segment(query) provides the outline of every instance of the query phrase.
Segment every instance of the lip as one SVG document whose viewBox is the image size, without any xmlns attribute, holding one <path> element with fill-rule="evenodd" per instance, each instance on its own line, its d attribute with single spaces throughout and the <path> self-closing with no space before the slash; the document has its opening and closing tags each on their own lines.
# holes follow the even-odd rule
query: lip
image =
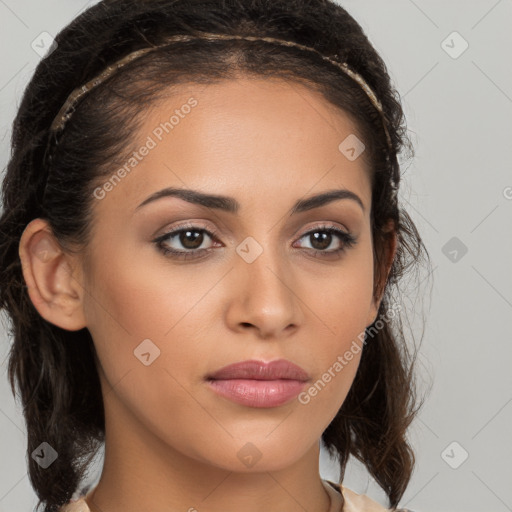
<svg viewBox="0 0 512 512">
<path fill-rule="evenodd" d="M 298 395 L 304 389 L 306 382 L 311 379 L 305 370 L 287 360 L 281 359 L 266 363 L 262 361 L 252 360 L 244 361 L 226 366 L 206 377 L 209 387 L 218 394 L 236 403 L 251 407 L 275 407 L 285 404 Z"/>
<path fill-rule="evenodd" d="M 248 360 L 231 364 L 222 368 L 214 373 L 207 376 L 207 379 L 223 380 L 232 379 L 245 379 L 266 380 L 289 379 L 303 382 L 309 380 L 310 377 L 304 369 L 285 359 L 279 359 L 267 363 L 256 360 Z"/>
</svg>

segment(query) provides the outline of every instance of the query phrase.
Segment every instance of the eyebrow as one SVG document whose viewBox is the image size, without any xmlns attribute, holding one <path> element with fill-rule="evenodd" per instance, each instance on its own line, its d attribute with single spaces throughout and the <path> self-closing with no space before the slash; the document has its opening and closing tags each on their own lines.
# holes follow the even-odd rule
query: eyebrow
<svg viewBox="0 0 512 512">
<path fill-rule="evenodd" d="M 135 211 L 144 206 L 159 199 L 166 197 L 176 197 L 191 203 L 200 205 L 209 208 L 221 210 L 229 213 L 236 214 L 240 210 L 240 205 L 236 199 L 227 196 L 206 194 L 195 190 L 169 187 L 156 192 L 151 195 L 136 207 Z M 359 196 L 353 192 L 347 189 L 334 189 L 303 199 L 298 200 L 291 209 L 289 215 L 291 215 L 303 212 L 326 205 L 334 201 L 347 199 L 356 202 L 364 212 L 365 208 L 363 203 Z"/>
</svg>

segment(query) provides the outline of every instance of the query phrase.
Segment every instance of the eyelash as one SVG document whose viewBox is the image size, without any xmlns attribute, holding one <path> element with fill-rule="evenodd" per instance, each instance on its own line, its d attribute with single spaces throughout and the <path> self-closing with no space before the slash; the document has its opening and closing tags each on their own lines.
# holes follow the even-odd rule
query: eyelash
<svg viewBox="0 0 512 512">
<path fill-rule="evenodd" d="M 211 252 L 213 248 L 190 250 L 179 251 L 166 247 L 164 242 L 178 235 L 182 232 L 189 231 L 206 233 L 212 240 L 217 239 L 217 231 L 203 228 L 193 225 L 183 225 L 156 238 L 153 242 L 164 255 L 174 258 L 183 260 L 200 258 L 199 254 L 203 254 Z M 357 243 L 356 237 L 332 225 L 322 225 L 303 234 L 299 239 L 318 232 L 325 232 L 337 235 L 343 244 L 339 249 L 328 251 L 325 250 L 309 249 L 316 257 L 324 258 L 340 254 L 352 247 Z"/>
</svg>

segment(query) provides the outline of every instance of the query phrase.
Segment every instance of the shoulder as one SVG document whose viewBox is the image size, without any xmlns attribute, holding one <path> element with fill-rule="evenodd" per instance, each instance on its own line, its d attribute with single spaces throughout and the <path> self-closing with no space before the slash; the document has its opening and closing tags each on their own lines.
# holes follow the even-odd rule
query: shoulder
<svg viewBox="0 0 512 512">
<path fill-rule="evenodd" d="M 58 512 L 90 512 L 90 509 L 87 504 L 83 496 L 79 499 L 70 501 L 61 507 Z"/>
<path fill-rule="evenodd" d="M 343 512 L 390 512 L 391 510 L 380 504 L 366 495 L 356 493 L 356 492 L 345 486 L 327 480 L 324 482 L 328 483 L 331 489 L 335 489 L 339 493 L 343 495 L 344 503 Z M 414 511 L 404 508 L 394 509 L 394 512 L 412 512 Z"/>
<path fill-rule="evenodd" d="M 348 488 L 340 484 L 340 488 L 344 498 L 346 512 L 386 512 L 390 509 L 386 508 L 366 495 L 359 494 Z"/>
</svg>

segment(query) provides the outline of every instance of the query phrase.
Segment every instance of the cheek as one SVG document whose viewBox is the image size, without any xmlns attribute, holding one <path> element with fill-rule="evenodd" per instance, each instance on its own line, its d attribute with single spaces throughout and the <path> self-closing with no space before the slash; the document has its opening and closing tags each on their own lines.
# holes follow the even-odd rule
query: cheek
<svg viewBox="0 0 512 512">
<path fill-rule="evenodd" d="M 313 281 L 309 282 L 302 293 L 307 298 L 307 303 L 311 304 L 315 315 L 311 317 L 311 322 L 317 326 L 315 330 L 315 350 L 311 357 L 316 361 L 316 375 L 312 387 L 305 390 L 304 404 L 308 403 L 314 408 L 319 406 L 319 415 L 322 407 L 329 408 L 330 418 L 325 427 L 335 415 L 342 404 L 353 382 L 363 351 L 364 335 L 373 301 L 373 259 L 369 243 L 346 259 L 346 265 L 342 265 L 336 278 L 322 279 L 313 286 Z"/>
<path fill-rule="evenodd" d="M 336 336 L 341 343 L 348 342 L 366 328 L 369 314 L 373 306 L 373 256 L 371 250 L 371 244 L 362 241 L 357 249 L 347 254 L 346 260 L 341 263 L 338 270 L 329 272 L 317 279 L 308 280 L 302 294 L 324 325 L 331 328 L 327 331 Z"/>
<path fill-rule="evenodd" d="M 184 266 L 172 265 L 159 256 L 155 257 L 151 250 L 136 258 L 129 257 L 134 251 L 111 245 L 107 249 L 105 244 L 101 256 L 97 255 L 89 278 L 85 304 L 86 319 L 103 369 L 108 379 L 113 385 L 133 369 L 139 370 L 142 365 L 137 356 L 140 347 L 148 346 L 159 357 L 146 369 L 151 369 L 153 378 L 157 378 L 158 383 L 153 382 L 152 386 L 161 386 L 160 378 L 165 380 L 165 386 L 169 387 L 169 375 L 161 369 L 166 368 L 182 382 L 193 368 L 198 342 L 201 338 L 209 339 L 202 331 L 208 328 L 209 322 L 204 321 L 205 315 L 211 316 L 216 304 L 213 298 L 215 292 L 209 295 L 208 291 L 213 290 L 219 277 L 211 272 L 186 270 Z M 141 376 L 142 385 L 150 384 L 147 376 Z M 115 268 L 100 261 L 116 261 Z M 152 372 L 159 366 L 159 374 Z"/>
<path fill-rule="evenodd" d="M 182 270 L 178 267 L 171 271 L 171 263 L 167 267 L 165 261 L 161 260 L 155 264 L 155 259 L 142 256 L 130 258 L 131 251 L 118 251 L 115 257 L 115 269 L 107 265 L 96 264 L 93 276 L 94 281 L 90 284 L 92 292 L 91 314 L 98 310 L 100 317 L 91 318 L 91 323 L 103 319 L 102 326 L 106 328 L 111 325 L 114 330 L 122 331 L 135 339 L 154 336 L 161 338 L 198 302 L 211 285 L 208 276 L 204 273 Z"/>
<path fill-rule="evenodd" d="M 190 319 L 195 311 L 195 306 L 207 290 L 213 286 L 215 280 L 203 279 L 196 284 L 177 271 L 168 281 L 161 278 L 169 273 L 150 265 L 140 257 L 135 261 L 125 257 L 126 252 L 115 254 L 116 268 L 96 264 L 88 285 L 91 293 L 87 298 L 86 317 L 98 356 L 106 386 L 103 393 L 115 414 L 120 403 L 114 399 L 114 395 L 138 418 L 156 430 L 165 426 L 166 435 L 179 435 L 178 423 L 170 421 L 178 414 L 185 425 L 202 412 L 187 390 L 187 381 L 193 373 L 198 371 L 193 342 L 197 318 L 191 323 Z M 144 353 L 149 353 L 148 357 L 150 364 L 144 365 Z M 172 403 L 172 410 L 165 410 Z"/>
</svg>

